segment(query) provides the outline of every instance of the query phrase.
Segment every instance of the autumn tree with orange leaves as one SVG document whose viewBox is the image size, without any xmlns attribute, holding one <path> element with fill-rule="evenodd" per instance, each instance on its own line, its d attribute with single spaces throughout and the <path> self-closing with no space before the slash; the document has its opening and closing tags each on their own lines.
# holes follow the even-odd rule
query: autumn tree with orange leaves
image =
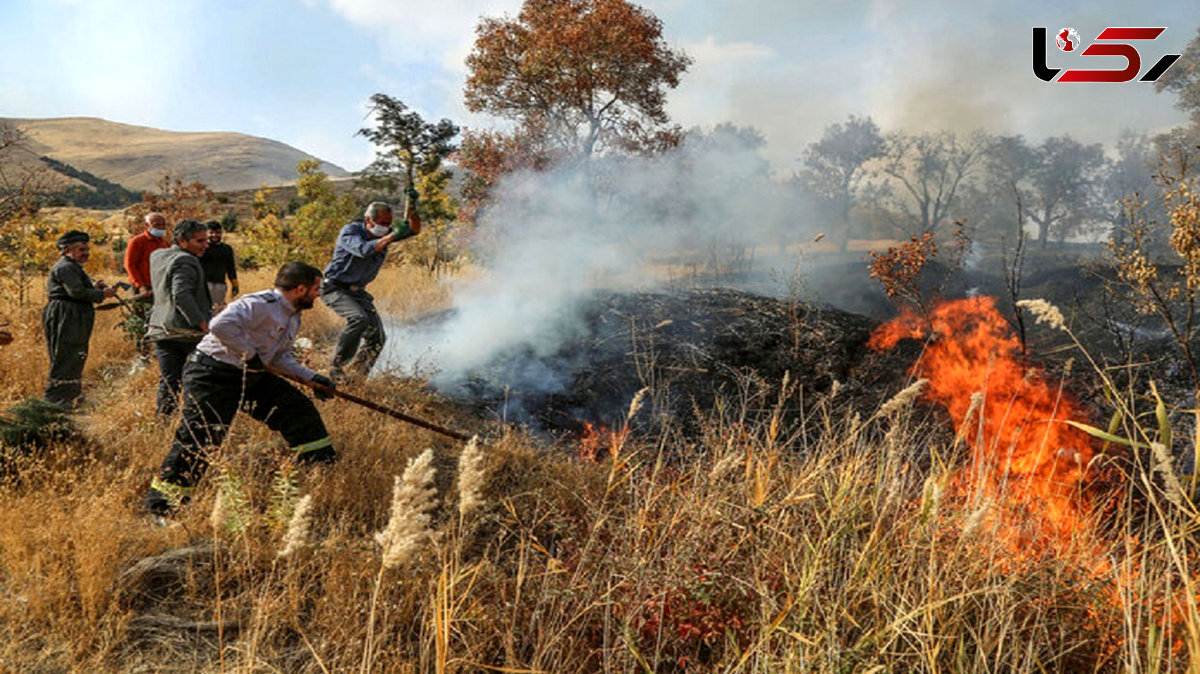
<svg viewBox="0 0 1200 674">
<path fill-rule="evenodd" d="M 665 108 L 666 90 L 675 88 L 692 59 L 668 47 L 663 38 L 661 21 L 650 12 L 623 0 L 526 0 L 517 18 L 484 18 L 477 28 L 476 44 L 467 59 L 469 74 L 465 89 L 465 104 L 471 112 L 484 112 L 515 121 L 526 137 L 539 138 L 550 153 L 561 159 L 586 159 L 610 151 L 651 153 L 676 144 L 681 132 L 670 124 Z"/>
</svg>

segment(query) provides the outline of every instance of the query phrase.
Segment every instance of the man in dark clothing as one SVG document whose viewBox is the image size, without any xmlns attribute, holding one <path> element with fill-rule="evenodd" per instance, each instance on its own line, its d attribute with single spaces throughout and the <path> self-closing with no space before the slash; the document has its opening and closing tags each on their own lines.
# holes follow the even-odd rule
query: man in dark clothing
<svg viewBox="0 0 1200 674">
<path fill-rule="evenodd" d="M 264 370 L 268 365 L 302 380 L 314 381 L 333 388 L 335 383 L 298 363 L 292 355 L 292 346 L 301 326 L 301 312 L 312 307 L 319 293 L 321 270 L 301 262 L 288 262 L 278 271 L 273 289 L 249 294 L 234 301 L 212 320 L 211 329 L 188 359 L 183 376 L 184 407 L 174 442 L 146 496 L 144 506 L 152 514 L 164 515 L 187 500 L 208 466 L 210 454 L 218 449 L 239 408 L 283 435 L 300 463 L 331 463 L 338 458 L 319 413 L 312 401 L 282 378 Z"/>
<path fill-rule="evenodd" d="M 160 379 L 157 398 L 156 413 L 167 417 L 177 410 L 180 385 L 185 360 L 208 329 L 212 305 L 200 260 L 208 245 L 208 230 L 205 224 L 195 220 L 183 220 L 175 225 L 175 244 L 169 248 L 154 251 L 150 258 L 150 272 L 154 297 L 154 305 L 149 318 L 147 338 L 153 342 L 160 369 Z"/>
<path fill-rule="evenodd" d="M 213 302 L 213 315 L 224 306 L 227 288 L 226 281 L 228 279 L 232 299 L 237 297 L 239 290 L 234 252 L 230 245 L 222 242 L 223 229 L 219 222 L 213 220 L 207 224 L 209 240 L 209 247 L 200 259 L 204 272 L 209 292 Z"/>
<path fill-rule="evenodd" d="M 83 267 L 90 257 L 90 236 L 84 232 L 72 230 L 60 236 L 55 243 L 62 256 L 51 269 L 47 281 L 47 304 L 43 311 L 43 324 L 50 360 L 49 374 L 44 394 L 46 400 L 70 408 L 76 405 L 81 394 L 81 377 L 88 353 L 89 340 L 93 329 L 95 311 L 93 305 L 114 296 L 114 291 L 101 281 L 93 283 Z"/>
<path fill-rule="evenodd" d="M 409 186 L 405 222 L 395 228 L 391 227 L 393 219 L 391 206 L 382 202 L 372 202 L 366 210 L 363 221 L 347 224 L 340 232 L 331 261 L 326 268 L 320 294 L 324 303 L 340 316 L 347 320 L 347 324 L 339 338 L 333 361 L 332 375 L 336 381 L 345 381 L 346 374 L 343 368 L 355 357 L 361 342 L 366 344 L 355 363 L 355 369 L 365 376 L 370 372 L 384 344 L 386 337 L 371 294 L 365 288 L 377 275 L 385 259 L 389 244 L 419 234 L 421 225 L 416 206 L 418 193 Z"/>
</svg>

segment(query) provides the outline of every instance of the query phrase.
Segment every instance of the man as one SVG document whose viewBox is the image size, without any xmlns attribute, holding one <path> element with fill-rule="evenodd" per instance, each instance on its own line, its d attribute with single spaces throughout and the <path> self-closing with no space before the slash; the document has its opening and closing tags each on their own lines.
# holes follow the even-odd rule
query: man
<svg viewBox="0 0 1200 674">
<path fill-rule="evenodd" d="M 178 405 L 178 397 L 185 360 L 207 330 L 211 318 L 212 304 L 200 259 L 208 246 L 208 230 L 205 224 L 195 220 L 181 220 L 174 228 L 175 245 L 151 253 L 150 264 L 154 303 L 148 322 L 147 339 L 153 342 L 160 369 L 160 380 L 157 396 L 156 413 L 165 417 L 174 413 Z"/>
<path fill-rule="evenodd" d="M 312 307 L 319 292 L 321 271 L 298 261 L 284 264 L 275 278 L 274 289 L 249 294 L 231 303 L 213 321 L 210 330 L 187 361 L 183 379 L 184 408 L 174 441 L 144 500 L 147 511 L 162 516 L 186 501 L 208 466 L 210 452 L 217 451 L 240 406 L 283 436 L 300 463 L 331 463 L 338 458 L 319 413 L 312 401 L 282 378 L 264 370 L 267 365 L 306 381 L 315 381 L 333 389 L 335 383 L 296 362 L 292 354 L 293 343 L 300 329 L 302 312 Z"/>
<path fill-rule="evenodd" d="M 126 320 L 136 320 L 135 331 L 139 334 L 144 333 L 144 324 L 150 309 L 151 301 L 149 297 L 152 290 L 152 284 L 150 276 L 150 256 L 154 251 L 168 247 L 170 243 L 167 238 L 166 219 L 162 213 L 152 212 L 144 216 L 144 231 L 130 239 L 125 251 L 124 267 L 134 288 L 135 296 L 127 303 L 135 315 Z M 140 354 L 144 359 L 149 353 L 149 344 L 143 338 L 138 345 Z"/>
<path fill-rule="evenodd" d="M 209 247 L 201 258 L 201 264 L 203 268 L 209 292 L 213 302 L 212 312 L 214 315 L 224 306 L 227 289 L 226 282 L 228 278 L 232 298 L 236 298 L 239 292 L 239 288 L 234 253 L 230 245 L 222 242 L 223 229 L 220 222 L 212 221 L 207 224 L 209 243 Z"/>
<path fill-rule="evenodd" d="M 44 394 L 46 400 L 70 408 L 76 405 L 81 395 L 81 377 L 87 357 L 90 337 L 93 329 L 95 311 L 93 305 L 114 296 L 115 292 L 100 280 L 94 284 L 82 266 L 90 259 L 90 236 L 84 232 L 72 230 L 59 237 L 55 242 L 61 256 L 50 270 L 47 282 L 47 304 L 43 311 L 43 324 L 50 360 L 49 374 Z"/>
<path fill-rule="evenodd" d="M 169 247 L 170 243 L 166 237 L 166 219 L 162 213 L 150 212 L 144 218 L 145 227 L 144 231 L 130 239 L 125 251 L 124 265 L 136 294 L 141 295 L 152 291 L 152 283 L 150 277 L 150 255 L 157 250 Z"/>
<path fill-rule="evenodd" d="M 331 261 L 325 270 L 325 278 L 320 291 L 321 298 L 334 312 L 348 321 L 339 338 L 333 361 L 332 375 L 336 381 L 344 381 L 347 376 L 344 369 L 355 356 L 364 341 L 365 347 L 353 367 L 364 376 L 369 373 L 385 342 L 382 322 L 374 305 L 373 297 L 365 288 L 377 275 L 386 257 L 387 249 L 391 243 L 419 234 L 421 225 L 416 206 L 418 195 L 411 185 L 408 189 L 407 222 L 392 229 L 392 208 L 384 202 L 372 202 L 365 211 L 363 221 L 347 224 L 340 232 Z"/>
</svg>

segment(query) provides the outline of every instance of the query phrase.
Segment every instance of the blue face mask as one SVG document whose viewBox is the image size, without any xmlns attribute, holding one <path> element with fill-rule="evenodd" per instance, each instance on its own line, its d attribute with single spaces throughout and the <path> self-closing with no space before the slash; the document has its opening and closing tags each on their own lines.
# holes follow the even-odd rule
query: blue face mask
<svg viewBox="0 0 1200 674">
<path fill-rule="evenodd" d="M 165 236 L 167 230 L 163 229 L 158 229 L 152 228 L 148 230 L 150 235 L 157 238 L 161 238 Z"/>
</svg>

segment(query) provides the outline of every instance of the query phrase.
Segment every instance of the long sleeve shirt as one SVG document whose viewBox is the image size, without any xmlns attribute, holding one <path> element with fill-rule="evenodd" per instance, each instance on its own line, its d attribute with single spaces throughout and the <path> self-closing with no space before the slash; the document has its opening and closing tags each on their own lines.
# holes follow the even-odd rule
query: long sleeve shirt
<svg viewBox="0 0 1200 674">
<path fill-rule="evenodd" d="M 130 239 L 125 252 L 124 267 L 129 275 L 130 281 L 136 288 L 148 288 L 152 287 L 150 271 L 150 255 L 155 251 L 163 248 L 167 248 L 170 244 L 165 237 L 153 237 L 146 230 Z"/>
<path fill-rule="evenodd" d="M 372 238 L 367 231 L 363 222 L 352 222 L 342 228 L 335 246 L 332 259 L 324 271 L 324 279 L 338 284 L 364 286 L 375 279 L 386 257 L 386 249 L 379 251 L 375 250 L 376 239 Z"/>
<path fill-rule="evenodd" d="M 301 326 L 301 312 L 275 288 L 245 295 L 230 304 L 213 319 L 209 332 L 197 346 L 198 350 L 219 361 L 239 367 L 256 354 L 265 363 L 306 381 L 312 379 L 316 373 L 296 361 L 292 353 L 293 344 Z"/>
<path fill-rule="evenodd" d="M 233 281 L 237 281 L 237 272 L 234 253 L 232 247 L 224 242 L 211 244 L 200 259 L 207 283 L 224 283 L 227 278 Z"/>
<path fill-rule="evenodd" d="M 52 300 L 63 300 L 86 304 L 100 303 L 104 298 L 103 292 L 95 288 L 94 284 L 84 269 L 78 262 L 63 256 L 52 266 L 47 279 L 47 299 Z"/>
</svg>

